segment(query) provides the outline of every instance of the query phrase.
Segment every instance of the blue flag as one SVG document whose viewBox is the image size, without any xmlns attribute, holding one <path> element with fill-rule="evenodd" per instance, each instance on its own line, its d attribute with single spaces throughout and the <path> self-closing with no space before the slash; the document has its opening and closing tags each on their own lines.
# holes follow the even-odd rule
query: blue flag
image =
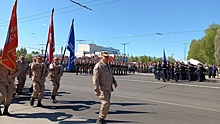
<svg viewBox="0 0 220 124">
<path fill-rule="evenodd" d="M 167 63 L 165 52 L 164 48 L 163 50 L 163 62 L 166 63 Z"/>
<path fill-rule="evenodd" d="M 70 71 L 72 71 L 74 66 L 75 51 L 75 43 L 74 28 L 74 20 L 73 18 L 72 23 L 69 34 L 69 39 L 67 44 L 66 49 L 69 50 L 70 54 L 68 62 L 67 70 Z"/>
</svg>

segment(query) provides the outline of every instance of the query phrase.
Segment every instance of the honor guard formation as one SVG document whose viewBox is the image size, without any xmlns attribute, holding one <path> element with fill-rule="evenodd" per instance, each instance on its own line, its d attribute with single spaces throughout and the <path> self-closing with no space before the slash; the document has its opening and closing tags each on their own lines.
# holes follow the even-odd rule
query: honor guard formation
<svg viewBox="0 0 220 124">
<path fill-rule="evenodd" d="M 159 79 L 161 79 L 165 82 L 171 80 L 175 80 L 177 83 L 180 80 L 197 81 L 199 81 L 200 82 L 205 80 L 205 76 L 207 73 L 207 69 L 200 63 L 196 65 L 190 64 L 191 63 L 185 64 L 180 62 L 170 63 L 169 61 L 167 62 L 162 62 L 161 64 L 160 60 L 158 63 L 154 65 L 155 68 L 154 73 L 155 79 L 161 80 Z M 217 71 L 213 72 L 213 76 L 215 77 L 216 72 Z M 211 67 L 211 69 L 215 69 L 215 67 Z"/>
</svg>

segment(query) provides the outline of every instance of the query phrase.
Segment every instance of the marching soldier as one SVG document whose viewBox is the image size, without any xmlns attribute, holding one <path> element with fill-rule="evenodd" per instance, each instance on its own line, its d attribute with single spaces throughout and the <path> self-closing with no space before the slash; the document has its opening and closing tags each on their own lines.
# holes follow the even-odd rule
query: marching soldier
<svg viewBox="0 0 220 124">
<path fill-rule="evenodd" d="M 106 124 L 105 119 L 108 113 L 110 107 L 110 103 L 111 93 L 113 90 L 112 86 L 114 83 L 115 88 L 118 86 L 108 63 L 109 61 L 109 56 L 108 52 L 102 52 L 101 55 L 102 55 L 102 59 L 95 65 L 93 72 L 93 85 L 95 93 L 101 100 L 101 106 L 99 114 L 99 119 L 97 120 L 97 124 Z"/>
<path fill-rule="evenodd" d="M 45 64 L 43 63 L 42 62 L 42 58 L 41 56 L 37 56 L 36 61 L 36 63 L 33 63 L 31 66 L 32 77 L 33 91 L 32 96 L 31 94 L 30 105 L 32 106 L 34 105 L 34 101 L 37 96 L 38 96 L 38 100 L 37 107 L 43 107 L 42 103 L 41 103 L 44 93 L 45 86 L 44 82 L 46 81 L 45 78 L 46 78 L 48 74 L 48 70 Z"/>
<path fill-rule="evenodd" d="M 170 76 L 173 81 L 174 79 L 174 69 L 175 67 L 173 63 L 171 63 L 170 70 L 169 69 L 170 73 Z"/>
<path fill-rule="evenodd" d="M 76 75 L 78 75 L 80 68 L 80 64 L 78 60 L 76 60 L 75 63 Z"/>
<path fill-rule="evenodd" d="M 167 69 L 166 72 L 166 77 L 167 81 L 169 81 L 171 77 L 170 71 L 171 67 L 169 60 L 168 62 L 167 60 L 167 66 L 166 64 Z"/>
<path fill-rule="evenodd" d="M 11 115 L 8 111 L 9 107 L 11 103 L 12 98 L 14 89 L 14 85 L 15 79 L 20 73 L 20 68 L 16 63 L 16 65 L 15 69 L 11 71 L 8 68 L 4 67 L 1 63 L 0 66 L 0 73 L 1 71 L 0 76 L 0 105 L 4 100 L 4 108 L 3 115 L 11 116 L 9 115 Z M 0 115 L 2 115 L 1 109 L 0 111 Z"/>
<path fill-rule="evenodd" d="M 154 69 L 154 75 L 155 79 L 159 78 L 157 76 L 158 67 L 156 63 L 153 63 Z"/>
<path fill-rule="evenodd" d="M 17 60 L 17 65 L 19 66 L 21 70 L 19 75 L 17 77 L 17 88 L 16 93 L 18 93 L 18 95 L 22 95 L 23 94 L 22 91 L 24 87 L 26 80 L 26 76 L 28 73 L 29 65 L 27 61 L 25 61 L 25 59 L 24 55 L 21 55 L 19 58 L 18 62 Z"/>
<path fill-rule="evenodd" d="M 162 74 L 161 72 L 163 80 L 165 82 L 166 82 L 167 76 L 167 64 L 164 62 L 162 62 Z"/>
<path fill-rule="evenodd" d="M 178 82 L 180 74 L 180 70 L 179 63 L 177 62 L 175 62 L 174 69 L 174 78 L 176 82 Z"/>
<path fill-rule="evenodd" d="M 51 95 L 51 99 L 52 103 L 57 103 L 58 101 L 56 99 L 56 94 L 60 86 L 60 81 L 61 77 L 63 74 L 62 66 L 60 65 L 59 64 L 59 60 L 56 56 L 55 58 L 54 56 L 53 63 L 50 64 L 49 69 L 49 76 L 50 82 L 52 86 Z"/>
<path fill-rule="evenodd" d="M 160 80 L 162 68 L 161 62 L 159 61 L 158 60 L 157 73 L 157 79 Z"/>
<path fill-rule="evenodd" d="M 32 63 L 33 65 L 36 61 L 36 57 L 34 57 L 33 56 L 32 61 L 29 65 L 28 74 L 29 72 L 29 78 L 33 77 L 32 76 L 32 72 L 31 69 Z M 33 84 L 31 84 L 31 88 L 30 86 L 29 90 L 32 94 L 33 90 Z"/>
</svg>

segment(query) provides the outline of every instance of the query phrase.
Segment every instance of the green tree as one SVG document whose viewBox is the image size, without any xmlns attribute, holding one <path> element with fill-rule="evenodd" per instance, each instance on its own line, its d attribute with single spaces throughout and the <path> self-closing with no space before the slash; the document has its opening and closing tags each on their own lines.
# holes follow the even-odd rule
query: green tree
<svg viewBox="0 0 220 124">
<path fill-rule="evenodd" d="M 197 60 L 203 63 L 207 63 L 206 62 L 203 52 L 203 49 L 206 49 L 204 47 L 205 43 L 203 38 L 201 39 L 200 39 L 196 42 L 198 42 L 198 47 L 199 45 L 198 49 L 197 54 L 198 52 L 198 56 Z"/>
<path fill-rule="evenodd" d="M 20 48 L 20 56 L 21 54 L 26 55 L 27 53 L 27 52 L 26 48 Z"/>
<path fill-rule="evenodd" d="M 206 63 L 211 64 L 216 64 L 216 61 L 214 57 L 215 46 L 214 45 L 214 39 L 217 33 L 217 31 L 220 26 L 220 25 L 215 24 L 211 24 L 207 30 L 206 28 L 204 39 L 204 44 L 202 52 L 204 55 L 204 57 L 206 61 Z"/>
<path fill-rule="evenodd" d="M 218 64 L 220 64 L 220 28 L 219 28 L 215 37 L 214 41 L 215 49 L 215 53 L 214 53 L 217 65 Z"/>
<path fill-rule="evenodd" d="M 198 40 L 192 40 L 190 46 L 190 50 L 189 50 L 187 58 L 188 60 L 192 58 L 198 60 L 199 58 L 199 54 L 198 49 L 199 51 L 199 45 L 197 41 Z"/>
<path fill-rule="evenodd" d="M 129 62 L 135 62 L 135 58 L 132 54 L 129 58 Z"/>
<path fill-rule="evenodd" d="M 162 61 L 162 57 L 158 57 L 160 58 L 156 58 L 155 61 L 155 62 Z"/>
<path fill-rule="evenodd" d="M 31 54 L 39 54 L 39 52 L 37 51 L 32 51 Z"/>
<path fill-rule="evenodd" d="M 27 60 L 32 61 L 33 56 L 31 55 L 33 54 L 26 54 L 25 57 Z"/>
<path fill-rule="evenodd" d="M 135 62 L 138 62 L 139 61 L 139 57 L 137 56 L 135 56 Z"/>
<path fill-rule="evenodd" d="M 175 61 L 175 60 L 172 56 L 168 56 L 167 59 L 169 61 L 172 63 L 176 62 Z"/>
<path fill-rule="evenodd" d="M 139 62 L 148 62 L 147 59 L 148 59 L 146 55 L 141 56 L 139 58 Z"/>
<path fill-rule="evenodd" d="M 16 59 L 18 59 L 21 54 L 20 55 L 20 50 L 17 50 L 16 53 Z"/>
<path fill-rule="evenodd" d="M 138 58 L 140 57 L 131 55 L 129 58 L 129 62 L 136 62 L 140 59 Z"/>
</svg>

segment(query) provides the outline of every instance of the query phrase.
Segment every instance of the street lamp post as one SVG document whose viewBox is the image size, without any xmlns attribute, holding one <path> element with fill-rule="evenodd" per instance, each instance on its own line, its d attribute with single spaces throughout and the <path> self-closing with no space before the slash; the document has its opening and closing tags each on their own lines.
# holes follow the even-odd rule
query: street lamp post
<svg viewBox="0 0 220 124">
<path fill-rule="evenodd" d="M 184 48 L 184 60 L 186 60 L 186 45 L 188 45 L 188 42 L 183 42 Z"/>
<path fill-rule="evenodd" d="M 121 45 L 124 45 L 124 53 L 123 62 L 125 62 L 125 45 L 130 44 L 128 43 L 124 43 Z"/>
</svg>

